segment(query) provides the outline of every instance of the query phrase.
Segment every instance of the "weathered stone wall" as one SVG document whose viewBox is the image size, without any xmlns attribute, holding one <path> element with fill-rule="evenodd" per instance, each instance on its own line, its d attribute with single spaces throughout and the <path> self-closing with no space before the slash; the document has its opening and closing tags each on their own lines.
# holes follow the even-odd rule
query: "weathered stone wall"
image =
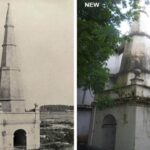
<svg viewBox="0 0 150 150">
<path fill-rule="evenodd" d="M 97 146 L 101 148 L 104 142 L 105 143 L 106 143 L 105 139 L 103 136 L 103 129 L 102 124 L 103 126 L 103 120 L 105 116 L 109 114 L 113 115 L 116 120 L 116 133 L 115 150 L 149 150 L 150 148 L 150 116 L 150 107 L 146 106 L 139 106 L 125 105 L 123 106 L 122 106 L 110 108 L 103 110 L 97 110 L 95 123 L 93 140 L 92 144 Z"/>
<path fill-rule="evenodd" d="M 150 139 L 150 107 L 146 106 L 144 107 L 143 105 L 142 107 L 138 106 L 137 108 L 136 106 L 136 120 L 135 135 L 135 150 L 149 150 L 150 148 L 150 141 L 149 143 Z"/>
<path fill-rule="evenodd" d="M 82 88 L 78 88 L 77 91 L 77 101 L 78 105 L 82 105 L 80 104 L 87 105 L 91 105 L 91 104 L 94 100 L 94 96 L 92 92 L 90 90 L 86 90 L 84 94 L 84 90 Z"/>
<path fill-rule="evenodd" d="M 134 106 L 125 105 L 123 106 L 110 108 L 103 110 L 97 110 L 96 114 L 94 130 L 93 137 L 92 145 L 94 145 L 98 147 L 102 148 L 103 143 L 106 142 L 102 135 L 103 129 L 103 120 L 106 115 L 113 115 L 116 120 L 116 135 L 115 146 L 115 150 L 134 150 L 135 129 L 135 113 L 136 107 Z"/>
<path fill-rule="evenodd" d="M 1 132 L 0 141 L 0 149 L 6 150 L 10 149 L 14 149 L 13 148 L 14 132 L 17 130 L 21 129 L 25 130 L 26 134 L 27 142 L 27 149 L 35 149 L 40 147 L 40 126 L 39 128 L 40 123 L 38 117 L 39 119 L 39 115 L 38 112 L 35 116 L 35 113 L 31 112 L 29 113 L 25 112 L 27 113 L 4 113 L 6 114 L 0 113 L 0 134 Z"/>
</svg>

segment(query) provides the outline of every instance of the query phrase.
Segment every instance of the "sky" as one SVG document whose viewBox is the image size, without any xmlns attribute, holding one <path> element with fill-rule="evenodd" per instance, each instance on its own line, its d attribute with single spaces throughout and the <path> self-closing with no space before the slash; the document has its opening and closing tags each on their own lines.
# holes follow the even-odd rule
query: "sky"
<svg viewBox="0 0 150 150">
<path fill-rule="evenodd" d="M 128 34 L 130 31 L 130 26 L 128 22 L 127 21 L 123 21 L 120 26 L 120 30 L 122 34 Z M 149 18 L 150 16 L 150 4 L 148 5 L 147 6 L 144 2 L 146 1 L 141 0 L 140 2 L 141 4 L 140 5 L 145 7 L 146 9 L 147 14 L 148 12 Z M 148 23 L 147 25 L 144 21 L 143 25 L 145 26 L 142 28 L 149 28 Z M 145 21 L 146 21 L 146 20 L 145 19 Z M 144 23 L 145 23 L 145 24 L 144 25 Z"/>
<path fill-rule="evenodd" d="M 73 105 L 73 0 L 0 0 L 0 46 L 3 42 L 4 32 L 4 26 L 7 8 L 8 1 L 10 4 L 12 20 L 15 26 L 15 36 L 17 48 L 21 69 L 23 84 L 24 94 L 26 101 L 26 108 L 32 108 L 35 102 L 39 105 L 52 104 L 62 104 Z M 0 51 L 0 57 L 1 59 L 2 48 L 1 46 Z"/>
</svg>

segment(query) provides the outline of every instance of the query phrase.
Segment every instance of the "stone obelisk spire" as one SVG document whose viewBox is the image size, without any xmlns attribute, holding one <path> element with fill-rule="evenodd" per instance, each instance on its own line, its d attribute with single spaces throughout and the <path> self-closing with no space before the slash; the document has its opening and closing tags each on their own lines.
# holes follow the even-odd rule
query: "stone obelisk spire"
<svg viewBox="0 0 150 150">
<path fill-rule="evenodd" d="M 22 89 L 22 85 L 20 79 L 20 71 L 19 66 L 17 60 L 17 53 L 15 40 L 14 33 L 14 26 L 11 19 L 10 4 L 8 4 L 5 26 L 4 41 L 2 47 L 3 47 L 2 54 L 2 59 L 0 73 L 0 101 L 2 104 L 3 111 L 14 112 L 20 112 L 25 111 L 24 98 L 23 99 Z"/>
<path fill-rule="evenodd" d="M 141 8 L 140 15 L 138 21 L 133 22 L 132 26 L 131 27 L 131 31 L 130 36 L 131 34 L 131 39 L 130 41 L 126 43 L 124 51 L 121 65 L 119 75 L 119 84 L 124 85 L 124 86 L 132 84 L 131 82 L 133 78 L 138 78 L 140 82 L 138 82 L 138 84 L 150 87 L 150 43 L 150 17 L 147 10 L 146 6 L 144 6 L 141 2 Z"/>
</svg>

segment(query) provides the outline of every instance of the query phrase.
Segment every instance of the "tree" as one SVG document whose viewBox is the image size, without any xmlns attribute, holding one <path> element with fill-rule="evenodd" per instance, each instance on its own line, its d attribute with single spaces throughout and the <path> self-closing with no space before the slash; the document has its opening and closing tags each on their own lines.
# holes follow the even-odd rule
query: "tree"
<svg viewBox="0 0 150 150">
<path fill-rule="evenodd" d="M 106 66 L 106 62 L 110 55 L 112 55 L 118 48 L 121 42 L 124 40 L 125 36 L 121 35 L 121 34 L 118 28 L 123 20 L 127 20 L 131 22 L 134 20 L 138 19 L 139 9 L 140 9 L 139 5 L 138 0 L 128 0 L 130 1 L 124 0 L 93 0 L 93 2 L 97 2 L 100 4 L 99 7 L 89 8 L 91 7 L 85 7 L 85 2 L 91 2 L 91 0 L 78 0 L 77 7 L 78 7 L 77 22 L 78 22 L 77 27 L 78 27 L 77 32 L 77 67 L 78 67 L 77 71 L 78 87 L 83 87 L 86 89 L 92 89 L 94 94 L 98 93 L 102 91 L 106 82 L 108 78 L 109 71 Z"/>
</svg>

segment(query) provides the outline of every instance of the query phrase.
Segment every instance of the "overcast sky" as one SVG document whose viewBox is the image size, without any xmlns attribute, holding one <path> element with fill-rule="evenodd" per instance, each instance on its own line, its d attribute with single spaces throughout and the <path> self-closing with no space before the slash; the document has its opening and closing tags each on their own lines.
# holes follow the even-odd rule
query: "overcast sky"
<svg viewBox="0 0 150 150">
<path fill-rule="evenodd" d="M 130 31 L 130 26 L 128 22 L 126 21 L 124 21 L 121 23 L 120 30 L 122 33 L 123 34 L 128 34 Z M 140 5 L 145 7 L 145 10 L 149 16 L 150 18 L 150 5 L 146 5 L 144 0 L 139 1 L 142 3 Z M 145 26 L 142 28 L 149 28 L 149 24 L 146 23 L 148 18 L 145 18 L 147 19 L 142 22 L 145 22 L 141 25 Z"/>
<path fill-rule="evenodd" d="M 15 33 L 17 48 L 20 57 L 21 68 L 24 87 L 24 93 L 26 100 L 26 104 L 27 108 L 31 108 L 36 101 L 39 105 L 50 104 L 73 104 L 73 0 L 0 0 L 0 46 L 3 42 L 4 30 L 4 25 L 7 7 L 7 3 L 10 2 L 11 12 L 12 16 L 12 20 L 15 26 Z M 0 59 L 1 57 L 2 48 L 0 48 Z"/>
</svg>

